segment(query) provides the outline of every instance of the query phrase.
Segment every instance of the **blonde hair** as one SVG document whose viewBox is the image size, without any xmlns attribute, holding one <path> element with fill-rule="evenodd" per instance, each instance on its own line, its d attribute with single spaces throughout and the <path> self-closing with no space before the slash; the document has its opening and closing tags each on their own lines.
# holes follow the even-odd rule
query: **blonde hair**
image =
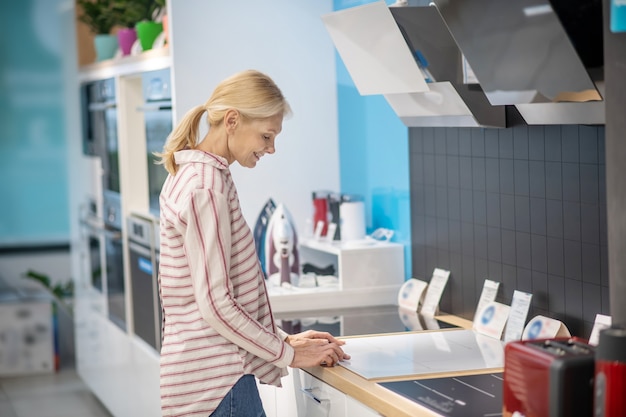
<svg viewBox="0 0 626 417">
<path fill-rule="evenodd" d="M 206 103 L 195 107 L 188 111 L 171 133 L 161 153 L 154 153 L 159 159 L 157 164 L 163 164 L 166 170 L 172 175 L 176 174 L 178 166 L 175 162 L 174 153 L 185 148 L 194 148 L 199 140 L 199 124 L 205 112 L 207 113 L 206 120 L 210 127 L 220 126 L 227 111 L 233 109 L 238 111 L 244 120 L 265 119 L 280 114 L 284 116 L 291 113 L 291 108 L 278 87 L 270 77 L 256 70 L 246 70 L 233 75 L 219 83 Z"/>
</svg>

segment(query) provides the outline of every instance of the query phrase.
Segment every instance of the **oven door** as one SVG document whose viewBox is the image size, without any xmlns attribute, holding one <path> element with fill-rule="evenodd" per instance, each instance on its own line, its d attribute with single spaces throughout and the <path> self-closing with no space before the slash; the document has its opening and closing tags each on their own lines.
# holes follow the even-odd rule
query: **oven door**
<svg viewBox="0 0 626 417">
<path fill-rule="evenodd" d="M 93 289 L 102 295 L 104 291 L 104 276 L 103 272 L 104 256 L 104 238 L 102 228 L 89 221 L 85 220 L 81 222 L 82 232 L 82 242 L 85 252 L 84 258 L 85 262 L 85 278 L 81 281 L 84 287 Z"/>
<path fill-rule="evenodd" d="M 124 281 L 124 268 L 123 264 L 124 260 L 122 240 L 122 234 L 120 230 L 107 228 L 104 232 L 106 267 L 106 293 L 108 309 L 108 316 L 111 321 L 123 330 L 126 330 L 125 282 Z"/>
<path fill-rule="evenodd" d="M 160 325 L 156 316 L 157 305 L 156 300 L 157 296 L 155 266 L 153 254 L 149 247 L 130 241 L 129 246 L 130 276 L 132 300 L 133 324 L 135 334 L 155 349 L 158 349 L 159 341 L 157 337 Z"/>
<path fill-rule="evenodd" d="M 167 139 L 173 128 L 172 117 L 172 109 L 171 102 L 166 100 L 155 102 L 148 102 L 138 110 L 145 112 L 144 113 L 147 155 L 148 175 L 148 185 L 150 212 L 154 215 L 158 216 L 159 212 L 159 197 L 162 186 L 167 176 L 167 172 L 163 165 L 157 164 L 158 158 L 153 154 L 156 152 L 162 152 Z"/>
</svg>

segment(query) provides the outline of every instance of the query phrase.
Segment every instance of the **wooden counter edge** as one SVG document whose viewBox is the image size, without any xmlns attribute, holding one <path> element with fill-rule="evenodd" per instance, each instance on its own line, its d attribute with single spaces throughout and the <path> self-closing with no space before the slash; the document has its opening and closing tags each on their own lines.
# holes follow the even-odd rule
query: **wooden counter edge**
<svg viewBox="0 0 626 417">
<path fill-rule="evenodd" d="M 302 368 L 308 373 L 358 401 L 384 416 L 393 417 L 432 417 L 441 415 L 411 400 L 389 390 L 378 384 L 381 380 L 368 380 L 341 366 L 325 367 Z M 444 377 L 501 372 L 501 368 L 470 371 L 443 373 L 439 373 L 435 375 L 420 375 L 419 378 L 412 377 L 409 379 L 425 379 L 431 377 Z M 451 315 L 441 315 L 436 318 L 442 321 L 458 326 L 463 329 L 472 329 L 472 321 Z M 391 378 L 388 380 L 400 380 L 409 378 Z M 454 330 L 452 329 L 440 329 L 444 330 Z"/>
<path fill-rule="evenodd" d="M 419 417 L 423 416 L 428 417 L 437 416 L 439 415 L 422 406 L 415 402 L 393 392 L 372 381 L 367 380 L 340 366 L 336 366 L 332 368 L 319 367 L 302 369 L 303 370 L 340 391 L 372 409 L 384 416 L 395 417 Z"/>
</svg>

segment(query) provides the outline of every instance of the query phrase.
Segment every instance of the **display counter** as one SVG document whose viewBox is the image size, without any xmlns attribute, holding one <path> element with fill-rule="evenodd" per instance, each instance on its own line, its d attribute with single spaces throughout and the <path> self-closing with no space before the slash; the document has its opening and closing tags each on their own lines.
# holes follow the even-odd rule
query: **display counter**
<svg viewBox="0 0 626 417">
<path fill-rule="evenodd" d="M 485 375 L 485 379 L 493 378 L 497 390 L 502 367 L 485 367 L 481 369 L 427 373 L 397 377 L 366 378 L 345 366 L 338 365 L 333 367 L 316 367 L 303 369 L 296 383 L 296 391 L 301 393 L 298 406 L 299 414 L 310 415 L 313 408 L 325 403 L 323 415 L 340 415 L 349 411 L 350 401 L 358 403 L 362 407 L 361 416 L 420 416 L 463 415 L 452 412 L 448 414 L 435 412 L 430 407 L 399 393 L 402 389 L 394 391 L 384 384 L 395 381 L 428 381 L 436 378 L 440 384 L 449 385 L 443 379 L 447 378 L 455 384 L 468 385 L 457 377 L 465 378 L 469 375 Z M 471 321 L 451 315 L 439 315 L 429 322 L 432 327 L 422 326 L 424 319 L 417 316 L 420 329 L 411 328 L 398 306 L 381 306 L 383 307 L 346 310 L 335 316 L 330 315 L 315 317 L 309 312 L 306 318 L 292 319 L 298 315 L 292 312 L 290 323 L 299 323 L 300 327 L 292 329 L 304 331 L 310 328 L 327 331 L 346 340 L 345 351 L 350 354 L 350 341 L 354 341 L 353 348 L 367 338 L 383 339 L 388 336 L 409 336 L 424 332 L 435 332 L 439 335 L 443 332 L 463 331 L 455 334 L 465 333 L 473 326 Z M 337 398 L 337 391 L 345 397 L 343 402 Z M 429 389 L 425 384 L 421 384 L 425 390 Z M 494 397 L 490 395 L 493 407 Z M 335 317 L 334 324 L 330 317 Z M 428 401 L 435 397 L 430 395 Z M 284 316 L 278 318 L 284 320 Z"/>
</svg>

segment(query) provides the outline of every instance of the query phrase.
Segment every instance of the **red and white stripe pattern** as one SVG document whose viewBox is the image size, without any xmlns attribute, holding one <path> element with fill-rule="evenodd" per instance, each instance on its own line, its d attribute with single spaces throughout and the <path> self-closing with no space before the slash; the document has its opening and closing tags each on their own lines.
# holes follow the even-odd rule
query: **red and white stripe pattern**
<svg viewBox="0 0 626 417">
<path fill-rule="evenodd" d="M 179 169 L 176 175 L 168 176 L 161 193 L 159 289 L 163 308 L 163 339 L 161 353 L 161 401 L 163 416 L 208 416 L 243 374 L 253 374 L 263 382 L 280 386 L 280 378 L 285 375 L 294 355 L 293 349 L 284 341 L 274 323 L 263 276 L 256 252 L 252 234 L 241 212 L 237 192 L 225 159 L 199 150 L 183 150 L 175 154 Z"/>
</svg>

